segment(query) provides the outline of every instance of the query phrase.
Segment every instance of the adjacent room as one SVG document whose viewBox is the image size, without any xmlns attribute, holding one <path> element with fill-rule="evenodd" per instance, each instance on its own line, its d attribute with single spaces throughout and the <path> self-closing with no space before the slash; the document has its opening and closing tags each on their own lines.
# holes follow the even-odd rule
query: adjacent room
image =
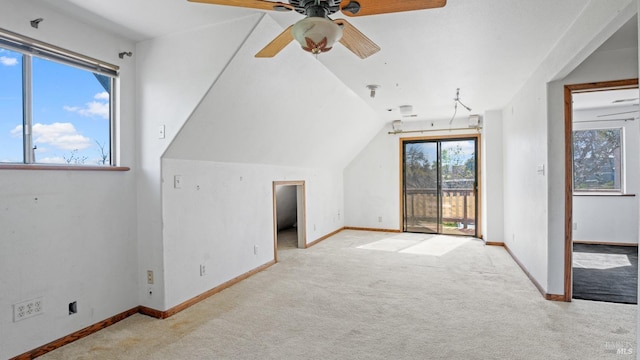
<svg viewBox="0 0 640 360">
<path fill-rule="evenodd" d="M 638 89 L 636 84 L 620 88 L 597 88 L 587 92 L 577 92 L 573 94 L 573 208 L 573 297 L 579 299 L 637 304 L 638 252 L 638 203 L 635 199 L 638 183 L 632 180 L 638 178 L 638 143 L 640 132 L 638 128 Z M 635 31 L 635 23 L 630 23 L 624 27 Z"/>
<path fill-rule="evenodd" d="M 379 0 L 115 0 L 106 2 L 71 0 L 0 0 L 0 310 L 0 359 L 117 358 L 336 358 L 478 358 L 633 358 L 637 353 L 637 256 L 639 229 L 638 0 L 486 1 L 454 0 L 387 1 Z"/>
</svg>

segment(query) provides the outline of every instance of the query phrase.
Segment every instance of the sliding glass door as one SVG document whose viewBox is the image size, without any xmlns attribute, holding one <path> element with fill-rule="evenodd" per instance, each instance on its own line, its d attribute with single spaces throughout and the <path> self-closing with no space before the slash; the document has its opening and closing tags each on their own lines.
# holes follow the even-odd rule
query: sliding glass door
<svg viewBox="0 0 640 360">
<path fill-rule="evenodd" d="M 414 232 L 477 236 L 477 138 L 413 140 L 403 142 L 403 191 L 404 231 Z"/>
</svg>

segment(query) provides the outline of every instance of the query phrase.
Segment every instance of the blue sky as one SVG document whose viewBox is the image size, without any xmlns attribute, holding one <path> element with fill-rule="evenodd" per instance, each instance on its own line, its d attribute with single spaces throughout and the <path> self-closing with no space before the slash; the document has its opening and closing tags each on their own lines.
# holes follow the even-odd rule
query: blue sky
<svg viewBox="0 0 640 360">
<path fill-rule="evenodd" d="M 81 162 L 87 165 L 96 165 L 100 158 L 101 152 L 97 142 L 103 145 L 107 153 L 109 148 L 109 96 L 93 73 L 40 58 L 33 58 L 33 141 L 37 149 L 35 153 L 37 163 L 67 163 L 66 159 L 73 158 L 72 163 L 77 159 L 85 159 Z M 0 162 L 22 162 L 22 58 L 21 54 L 0 48 Z"/>
</svg>

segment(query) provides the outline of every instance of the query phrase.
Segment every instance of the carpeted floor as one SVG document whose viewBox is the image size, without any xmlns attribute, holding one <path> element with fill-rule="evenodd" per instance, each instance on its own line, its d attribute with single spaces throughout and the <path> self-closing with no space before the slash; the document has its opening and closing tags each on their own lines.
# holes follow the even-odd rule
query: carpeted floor
<svg viewBox="0 0 640 360">
<path fill-rule="evenodd" d="M 582 244 L 574 243 L 573 248 L 573 298 L 580 299 L 613 302 L 618 303 L 637 304 L 638 266 L 638 247 L 632 246 L 618 246 L 595 244 Z"/>
<path fill-rule="evenodd" d="M 636 352 L 636 306 L 579 300 L 569 303 L 546 301 L 502 247 L 486 246 L 480 241 L 469 238 L 449 238 L 440 236 L 353 231 L 344 231 L 308 249 L 282 249 L 278 252 L 280 263 L 184 311 L 164 320 L 135 315 L 99 332 L 43 356 L 45 360 L 80 359 L 438 359 L 634 359 Z M 634 355 L 617 355 L 631 351 Z"/>
</svg>

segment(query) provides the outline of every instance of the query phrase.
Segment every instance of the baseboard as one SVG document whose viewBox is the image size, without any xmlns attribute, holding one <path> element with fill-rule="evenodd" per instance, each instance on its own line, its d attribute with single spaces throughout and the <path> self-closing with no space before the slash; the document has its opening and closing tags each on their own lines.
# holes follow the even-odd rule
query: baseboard
<svg viewBox="0 0 640 360">
<path fill-rule="evenodd" d="M 138 306 L 80 330 L 42 346 L 10 359 L 11 360 L 28 360 L 36 358 L 56 349 L 92 334 L 137 313 L 160 319 L 165 319 L 189 307 L 194 305 L 219 292 L 275 264 L 274 259 L 248 272 L 234 278 L 220 285 L 165 311 L 162 311 L 143 306 Z"/>
<path fill-rule="evenodd" d="M 565 296 L 558 294 L 551 294 L 547 293 L 544 289 L 538 282 L 530 273 L 526 268 L 513 253 L 506 244 L 501 244 L 512 258 L 538 290 L 541 294 L 546 300 L 557 301 L 566 301 Z"/>
<path fill-rule="evenodd" d="M 92 334 L 139 312 L 139 307 L 135 307 L 92 325 L 91 325 L 73 333 L 58 339 L 30 351 L 12 358 L 11 360 L 28 360 L 36 358 L 56 349 Z"/>
<path fill-rule="evenodd" d="M 545 292 L 544 297 L 546 300 L 555 301 L 565 302 L 566 301 L 564 295 L 558 294 L 550 294 L 546 293 Z"/>
<path fill-rule="evenodd" d="M 486 240 L 485 245 L 492 246 L 503 246 L 503 247 L 505 246 L 504 242 L 499 242 L 487 241 Z"/>
<path fill-rule="evenodd" d="M 602 245 L 623 246 L 631 246 L 638 247 L 638 243 L 627 243 L 613 242 L 597 241 L 577 240 L 573 240 L 573 243 L 580 244 L 587 244 Z"/>
<path fill-rule="evenodd" d="M 402 231 L 403 230 L 393 229 L 371 228 L 359 227 L 353 227 L 347 226 L 343 228 L 346 230 L 350 230 L 365 231 L 384 232 L 401 233 Z"/>
<path fill-rule="evenodd" d="M 163 311 L 159 310 L 158 310 L 144 306 L 139 306 L 138 313 L 152 317 L 160 319 L 163 319 Z"/>
<path fill-rule="evenodd" d="M 174 315 L 216 294 L 225 289 L 262 271 L 275 264 L 275 260 L 272 260 L 256 268 L 234 278 L 203 293 L 173 307 L 165 311 L 161 311 L 141 306 L 140 307 L 140 313 L 160 319 L 165 319 Z"/>
<path fill-rule="evenodd" d="M 344 227 L 336 230 L 313 241 L 309 243 L 306 244 L 305 248 L 309 248 L 330 237 L 335 235 L 345 229 Z"/>
</svg>

